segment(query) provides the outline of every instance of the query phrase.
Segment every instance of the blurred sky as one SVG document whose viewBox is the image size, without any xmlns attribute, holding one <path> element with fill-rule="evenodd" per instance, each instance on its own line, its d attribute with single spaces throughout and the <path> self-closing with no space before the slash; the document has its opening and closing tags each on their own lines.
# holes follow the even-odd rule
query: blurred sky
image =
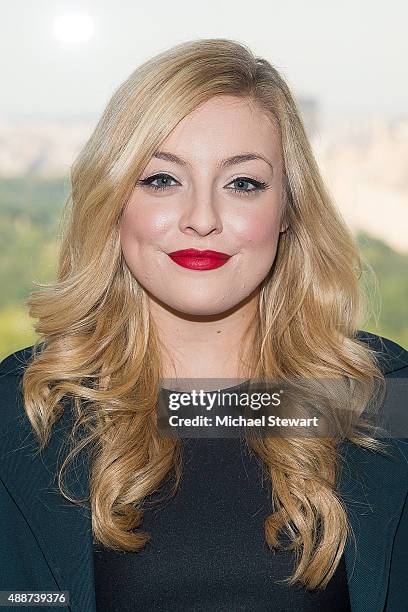
<svg viewBox="0 0 408 612">
<path fill-rule="evenodd" d="M 408 55 L 408 1 L 351 0 L 334 1 L 314 0 L 290 0 L 286 2 L 271 0 L 181 0 L 144 2 L 133 0 L 16 0 L 10 1 L 0 0 L 1 15 L 0 26 L 1 78 L 0 115 L 12 116 L 16 115 L 37 116 L 96 115 L 101 112 L 115 89 L 140 63 L 154 54 L 180 42 L 196 38 L 213 37 L 231 38 L 248 45 L 256 53 L 265 57 L 279 69 L 296 95 L 316 97 L 324 116 L 366 116 L 371 114 L 399 118 L 408 115 L 408 88 L 406 62 Z M 74 11 L 90 15 L 94 20 L 94 36 L 87 42 L 67 44 L 57 40 L 53 32 L 54 21 L 63 14 Z"/>
</svg>

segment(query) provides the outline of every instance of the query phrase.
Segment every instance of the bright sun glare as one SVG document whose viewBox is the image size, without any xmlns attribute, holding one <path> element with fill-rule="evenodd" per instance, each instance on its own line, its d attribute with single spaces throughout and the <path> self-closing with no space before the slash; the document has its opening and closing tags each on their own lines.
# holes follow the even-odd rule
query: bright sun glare
<svg viewBox="0 0 408 612">
<path fill-rule="evenodd" d="M 77 13 L 71 13 L 62 15 L 56 18 L 54 22 L 54 35 L 60 42 L 67 43 L 72 43 L 87 42 L 92 38 L 94 30 L 94 21 L 90 16 Z"/>
</svg>

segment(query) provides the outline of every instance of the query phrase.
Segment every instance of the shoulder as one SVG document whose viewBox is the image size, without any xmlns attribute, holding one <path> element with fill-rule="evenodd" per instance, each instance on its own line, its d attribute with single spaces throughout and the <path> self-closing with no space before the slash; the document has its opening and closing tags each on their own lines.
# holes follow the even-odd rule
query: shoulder
<svg viewBox="0 0 408 612">
<path fill-rule="evenodd" d="M 3 379 L 9 376 L 21 376 L 24 372 L 25 368 L 28 366 L 32 356 L 33 356 L 33 345 L 28 347 L 20 349 L 12 353 L 2 360 L 0 364 L 0 377 Z"/>
<path fill-rule="evenodd" d="M 33 355 L 33 345 L 16 351 L 6 357 L 0 364 L 0 436 L 13 421 L 24 413 L 21 384 L 23 375 L 31 360 Z"/>
<path fill-rule="evenodd" d="M 403 375 L 407 375 L 408 369 L 408 351 L 400 345 L 390 339 L 362 330 L 358 330 L 355 339 L 364 343 L 372 350 L 374 350 L 377 358 L 379 366 L 384 375 L 391 374 L 395 372 L 406 371 L 399 374 Z"/>
<path fill-rule="evenodd" d="M 383 414 L 387 430 L 391 432 L 388 441 L 390 452 L 396 456 L 398 461 L 402 461 L 408 476 L 408 417 L 406 409 L 406 394 L 408 390 L 408 351 L 400 345 L 389 339 L 359 329 L 356 339 L 364 342 L 374 351 L 380 368 L 387 382 L 387 389 L 386 400 L 383 407 Z"/>
<path fill-rule="evenodd" d="M 387 425 L 392 428 L 393 434 L 387 437 L 387 444 L 388 456 L 395 468 L 401 469 L 401 478 L 405 478 L 406 485 L 408 488 L 408 438 L 404 436 L 407 429 L 406 403 L 404 396 L 408 379 L 408 351 L 397 343 L 389 339 L 360 329 L 356 335 L 356 340 L 363 342 L 374 352 L 379 366 L 387 382 L 387 394 L 385 404 L 383 408 Z M 370 463 L 378 462 L 378 470 L 384 469 L 384 458 L 375 453 L 370 455 Z M 367 452 L 353 446 L 353 452 L 364 455 L 364 461 L 367 461 Z"/>
<path fill-rule="evenodd" d="M 389 413 L 390 425 L 396 422 L 395 432 L 401 431 L 404 435 L 393 435 L 390 440 L 408 466 L 408 440 L 405 436 L 406 426 L 401 425 L 408 422 L 405 414 L 405 409 L 406 403 L 403 397 L 408 379 L 408 351 L 397 343 L 391 340 L 366 331 L 359 330 L 355 338 L 367 344 L 369 348 L 375 351 L 378 364 L 388 383 L 387 399 L 385 407 Z M 400 423 L 397 419 L 402 419 Z"/>
</svg>

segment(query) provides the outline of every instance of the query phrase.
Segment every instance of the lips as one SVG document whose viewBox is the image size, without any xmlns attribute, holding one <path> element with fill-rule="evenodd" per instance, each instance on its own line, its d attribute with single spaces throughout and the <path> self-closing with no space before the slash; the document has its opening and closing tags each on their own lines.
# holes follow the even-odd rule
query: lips
<svg viewBox="0 0 408 612">
<path fill-rule="evenodd" d="M 206 270 L 218 268 L 226 263 L 231 256 L 225 253 L 211 250 L 184 249 L 184 250 L 175 251 L 168 254 L 169 256 L 174 262 L 183 267 L 196 270 Z"/>
</svg>

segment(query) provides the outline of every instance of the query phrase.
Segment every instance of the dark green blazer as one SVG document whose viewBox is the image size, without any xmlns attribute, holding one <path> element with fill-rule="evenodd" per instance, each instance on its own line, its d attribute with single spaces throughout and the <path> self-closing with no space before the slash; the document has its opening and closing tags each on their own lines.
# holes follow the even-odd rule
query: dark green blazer
<svg viewBox="0 0 408 612">
<path fill-rule="evenodd" d="M 0 366 L 0 590 L 69 591 L 70 604 L 61 608 L 45 608 L 51 610 L 61 609 L 76 612 L 96 612 L 93 566 L 93 540 L 89 510 L 74 505 L 60 495 L 54 476 L 60 461 L 59 451 L 72 423 L 69 410 L 65 410 L 59 422 L 55 425 L 49 446 L 40 454 L 29 422 L 24 410 L 20 385 L 22 374 L 32 354 L 31 346 L 14 353 L 5 359 Z M 408 608 L 408 438 L 390 440 L 392 456 L 388 457 L 361 449 L 348 442 L 343 443 L 343 453 L 347 460 L 338 482 L 338 489 L 346 506 L 356 544 L 350 536 L 346 546 L 345 555 L 352 612 L 402 612 Z M 387 379 L 408 378 L 408 351 L 389 340 L 360 331 L 357 336 L 378 351 L 382 369 Z M 88 464 L 83 457 L 68 473 L 69 489 L 78 497 L 88 495 Z"/>
</svg>

